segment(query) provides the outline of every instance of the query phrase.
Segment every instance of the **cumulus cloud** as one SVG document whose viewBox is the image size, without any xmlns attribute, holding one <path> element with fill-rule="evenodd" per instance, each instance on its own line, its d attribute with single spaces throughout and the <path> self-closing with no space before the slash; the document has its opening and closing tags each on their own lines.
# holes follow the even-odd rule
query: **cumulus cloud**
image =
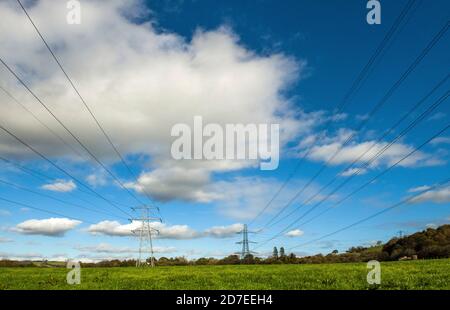
<svg viewBox="0 0 450 310">
<path fill-rule="evenodd" d="M 299 155 L 308 154 L 309 159 L 314 161 L 329 162 L 330 165 L 337 165 L 351 163 L 355 162 L 365 164 L 381 151 L 384 151 L 377 159 L 371 162 L 371 168 L 383 165 L 387 166 L 395 163 L 407 155 L 414 150 L 414 146 L 399 142 L 394 143 L 385 150 L 383 149 L 388 146 L 389 142 L 380 142 L 371 140 L 344 144 L 349 137 L 356 141 L 359 137 L 350 130 L 346 129 L 339 129 L 335 135 L 331 136 L 322 136 L 317 138 L 314 145 L 312 146 L 311 151 L 301 150 Z M 417 151 L 406 159 L 402 161 L 399 165 L 405 167 L 429 166 L 442 165 L 444 161 L 431 154 L 419 151 Z M 335 157 L 334 154 L 339 151 Z"/>
<path fill-rule="evenodd" d="M 303 236 L 304 232 L 303 231 L 299 229 L 294 229 L 296 230 L 292 230 L 286 233 L 285 236 L 290 237 L 298 237 Z"/>
<path fill-rule="evenodd" d="M 409 202 L 411 203 L 433 202 L 435 203 L 449 203 L 450 201 L 450 186 L 428 191 L 414 198 Z"/>
<path fill-rule="evenodd" d="M 167 201 L 177 199 L 188 201 L 207 203 L 219 198 L 219 195 L 212 192 L 208 192 L 206 188 L 210 181 L 210 174 L 208 170 L 203 168 L 190 168 L 173 166 L 175 167 L 159 168 L 147 173 L 145 173 L 140 176 L 137 183 L 128 183 L 126 186 L 133 188 L 139 192 L 147 192 L 160 201 Z"/>
<path fill-rule="evenodd" d="M 46 184 L 40 187 L 43 189 L 51 191 L 62 192 L 70 192 L 76 189 L 77 187 L 75 183 L 71 180 L 58 180 L 55 182 L 50 184 Z"/>
<path fill-rule="evenodd" d="M 225 181 L 220 181 L 216 182 L 210 186 L 210 190 L 221 196 L 215 205 L 220 214 L 239 221 L 250 220 L 254 218 L 267 204 L 273 197 L 274 191 L 281 187 L 281 182 L 275 179 L 255 177 L 238 177 Z M 303 202 L 318 192 L 318 185 L 312 182 L 299 196 L 298 193 L 300 188 L 306 184 L 303 180 L 292 180 L 286 185 L 281 193 L 272 202 L 265 211 L 266 216 L 273 214 L 278 210 L 290 202 L 293 197 L 297 195 L 295 202 Z M 318 195 L 308 203 L 314 203 L 323 198 L 323 195 Z M 337 197 L 330 197 L 331 201 Z"/>
<path fill-rule="evenodd" d="M 176 225 L 168 226 L 164 224 L 157 222 L 153 223 L 153 227 L 159 231 L 159 233 L 156 237 L 160 239 L 192 239 L 200 237 L 200 235 L 198 232 L 191 228 L 187 225 Z"/>
<path fill-rule="evenodd" d="M 19 233 L 23 234 L 34 235 L 41 235 L 55 237 L 59 237 L 64 235 L 68 231 L 73 229 L 81 223 L 81 221 L 64 218 L 50 218 L 41 220 L 33 219 L 25 221 L 16 225 L 12 230 Z"/>
<path fill-rule="evenodd" d="M 106 220 L 100 222 L 96 224 L 89 225 L 88 231 L 92 234 L 98 234 L 114 236 L 133 236 L 133 230 L 140 228 L 140 223 L 136 221 L 128 224 L 122 224 L 117 221 L 112 221 Z"/>
<path fill-rule="evenodd" d="M 174 199 L 203 202 L 216 199 L 203 189 L 213 173 L 230 171 L 255 166 L 253 161 L 230 162 L 222 161 L 175 161 L 171 159 L 170 146 L 174 138 L 170 136 L 172 126 L 179 123 L 192 124 L 194 115 L 200 115 L 207 123 L 226 124 L 280 124 L 282 145 L 315 126 L 314 113 L 306 113 L 296 108 L 282 94 L 293 82 L 302 77 L 305 62 L 280 54 L 260 55 L 241 44 L 239 38 L 231 29 L 224 27 L 209 31 L 196 31 L 190 40 L 168 31 L 160 32 L 153 27 L 154 21 L 136 24 L 126 17 L 138 15 L 141 7 L 139 1 L 90 1 L 83 4 L 83 19 L 81 25 L 71 26 L 62 17 L 68 12 L 65 4 L 47 0 L 40 0 L 30 4 L 29 12 L 55 51 L 78 88 L 96 115 L 101 115 L 101 122 L 123 154 L 128 155 L 141 154 L 150 159 L 136 184 L 131 183 L 127 185 L 139 191 L 145 188 L 162 201 Z M 99 157 L 110 162 L 117 159 L 89 116 L 29 24 L 15 3 L 0 2 L 0 41 L 2 56 L 52 109 L 57 116 Z M 30 118 L 16 118 L 22 111 L 10 101 L 2 99 L 1 104 L 9 107 L 3 109 L 2 118 L 10 129 L 33 144 L 36 148 L 53 157 L 75 159 L 73 152 L 59 145 L 57 140 Z M 9 90 L 44 121 L 50 123 L 51 119 L 14 80 L 6 71 L 0 69 L 0 76 Z M 30 157 L 30 153 L 10 139 L 0 136 L 0 153 L 18 157 Z M 168 177 L 171 173 L 193 177 L 192 185 L 185 189 L 176 178 Z M 64 136 L 62 129 L 55 127 L 55 131 Z M 87 181 L 97 182 L 96 177 L 92 176 Z"/>
<path fill-rule="evenodd" d="M 128 224 L 122 224 L 117 221 L 102 221 L 100 222 L 89 226 L 88 231 L 92 234 L 99 234 L 113 236 L 134 236 L 133 230 L 141 229 L 140 228 L 142 224 L 138 221 L 134 221 Z M 159 231 L 159 233 L 154 237 L 162 239 L 191 239 L 199 237 L 199 233 L 192 229 L 186 225 L 178 225 L 168 226 L 165 224 L 157 222 L 152 222 L 150 227 Z"/>
<path fill-rule="evenodd" d="M 203 231 L 197 231 L 191 228 L 187 225 L 172 225 L 170 226 L 163 223 L 155 222 L 150 223 L 151 228 L 158 230 L 159 234 L 155 235 L 155 238 L 164 239 L 174 239 L 178 240 L 185 239 L 193 239 L 205 237 L 221 238 L 225 238 L 233 236 L 242 229 L 242 224 L 234 224 L 227 226 L 217 226 L 209 228 Z M 134 236 L 133 230 L 140 229 L 141 225 L 140 221 L 134 221 L 128 224 L 122 224 L 116 221 L 102 221 L 88 227 L 87 231 L 94 235 L 96 234 L 112 236 Z"/>
<path fill-rule="evenodd" d="M 217 238 L 223 238 L 236 236 L 237 233 L 241 232 L 243 228 L 243 224 L 236 223 L 228 226 L 215 226 L 205 230 L 206 235 Z"/>
<path fill-rule="evenodd" d="M 201 203 L 214 203 L 214 206 L 220 214 L 238 221 L 248 220 L 252 218 L 261 211 L 273 196 L 274 189 L 281 187 L 280 181 L 274 179 L 255 177 L 237 177 L 226 180 L 212 181 L 203 171 L 185 170 L 177 167 L 164 170 L 158 168 L 158 174 L 161 173 L 161 177 L 153 177 L 153 174 L 145 176 L 145 190 L 161 200 L 166 201 L 177 197 L 186 201 Z M 299 188 L 303 185 L 303 181 L 299 180 L 291 180 L 283 191 L 272 203 L 266 211 L 269 215 L 282 207 L 297 193 Z M 316 184 L 312 184 L 297 198 L 297 202 L 305 200 L 317 192 L 317 188 Z M 324 196 L 318 195 L 311 203 L 315 202 Z M 135 188 L 139 191 L 144 190 L 139 186 Z"/>
</svg>

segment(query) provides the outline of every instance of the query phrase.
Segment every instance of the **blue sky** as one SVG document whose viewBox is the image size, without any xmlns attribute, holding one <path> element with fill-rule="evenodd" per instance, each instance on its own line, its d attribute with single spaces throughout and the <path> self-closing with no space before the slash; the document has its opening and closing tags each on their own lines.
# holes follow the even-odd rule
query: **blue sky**
<svg viewBox="0 0 450 310">
<path fill-rule="evenodd" d="M 338 117 L 333 109 L 342 99 L 408 1 L 382 1 L 381 25 L 366 24 L 366 1 L 148 1 L 112 2 L 108 7 L 100 1 L 81 1 L 82 21 L 80 25 L 66 25 L 66 7 L 42 0 L 27 4 L 27 9 L 130 166 L 139 177 L 137 183 L 114 155 L 15 1 L 0 4 L 0 57 L 14 69 L 98 157 L 107 164 L 127 187 L 145 201 L 143 187 L 160 208 L 163 224 L 154 224 L 162 233 L 155 243 L 159 256 L 220 256 L 239 251 L 237 231 L 256 216 L 277 191 L 309 148 L 313 151 L 274 202 L 249 228 L 254 231 L 262 227 L 307 183 L 348 136 L 383 97 L 449 19 L 450 4 L 446 1 L 417 1 L 361 86 Z M 60 199 L 117 215 L 111 216 L 91 212 L 0 184 L 0 197 L 65 215 L 60 217 L 0 200 L 0 256 L 12 258 L 91 259 L 134 257 L 138 242 L 130 233 L 129 217 L 103 201 L 83 192 L 82 186 L 24 148 L 1 131 L 0 156 L 52 178 L 35 178 L 4 162 L 0 162 L 0 179 Z M 335 209 L 306 225 L 291 227 L 299 232 L 264 243 L 315 204 L 305 205 L 284 221 L 250 237 L 260 243 L 256 252 L 266 255 L 274 245 L 287 248 L 307 242 L 374 213 L 413 194 L 416 188 L 433 185 L 449 176 L 450 132 L 447 131 L 406 161 Z M 195 114 L 217 123 L 281 123 L 282 143 L 278 170 L 262 171 L 250 163 L 174 162 L 170 157 L 170 127 L 177 122 L 189 122 Z M 286 212 L 299 206 L 356 158 L 448 74 L 450 36 L 446 33 L 382 107 L 342 151 Z M 378 240 L 387 240 L 401 230 L 407 233 L 450 222 L 450 189 L 444 188 L 328 239 L 294 249 L 299 254 L 344 250 L 353 245 L 366 245 Z M 78 158 L 34 119 L 0 90 L 1 123 L 105 197 L 121 204 L 127 214 L 137 203 L 94 162 Z M 395 144 L 363 174 L 357 176 L 305 219 L 312 217 L 394 163 L 448 124 L 450 111 L 447 99 L 417 126 Z M 2 66 L 0 73 L 1 85 L 78 150 L 83 152 Z M 379 150 L 448 90 L 448 80 L 390 135 L 375 145 Z M 342 175 L 325 193 L 347 178 Z"/>
</svg>

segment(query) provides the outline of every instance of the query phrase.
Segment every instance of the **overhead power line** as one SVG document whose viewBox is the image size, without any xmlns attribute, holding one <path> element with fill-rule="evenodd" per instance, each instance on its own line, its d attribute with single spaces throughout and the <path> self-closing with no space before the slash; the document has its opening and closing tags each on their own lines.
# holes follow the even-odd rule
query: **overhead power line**
<svg viewBox="0 0 450 310">
<path fill-rule="evenodd" d="M 390 41 L 392 37 L 396 32 L 398 28 L 413 6 L 416 0 L 409 0 L 403 9 L 400 14 L 396 19 L 393 24 L 380 43 L 368 61 L 360 72 L 350 88 L 345 95 L 343 99 L 337 107 L 337 114 L 341 112 L 349 101 L 352 96 L 365 80 L 367 77 L 374 63 Z"/>
<path fill-rule="evenodd" d="M 78 137 L 62 122 L 44 102 L 38 97 L 20 77 L 12 70 L 12 68 L 7 65 L 1 57 L 0 61 L 5 67 L 25 88 L 46 110 L 64 129 L 65 131 L 69 133 L 72 137 L 100 166 L 117 182 L 119 186 L 123 189 L 133 198 L 140 204 L 143 203 L 126 187 L 125 187 L 121 180 L 114 175 L 109 168 L 98 159 L 96 155 L 92 153 L 90 149 L 84 145 Z"/>
<path fill-rule="evenodd" d="M 35 210 L 46 213 L 52 215 L 54 215 L 62 217 L 69 218 L 80 221 L 92 224 L 97 224 L 92 222 L 80 219 L 76 217 L 68 216 L 61 213 L 48 210 L 37 207 L 27 204 L 8 199 L 6 198 L 0 197 L 0 200 L 5 202 L 23 207 Z"/>
<path fill-rule="evenodd" d="M 8 186 L 14 188 L 40 196 L 68 205 L 81 209 L 100 214 L 115 217 L 122 219 L 127 219 L 123 217 L 119 217 L 111 213 L 86 207 L 75 203 L 54 197 L 50 195 L 45 194 L 23 186 L 12 183 L 2 179 L 0 179 L 0 183 Z"/>
<path fill-rule="evenodd" d="M 350 88 L 344 96 L 343 99 L 333 110 L 337 110 L 337 114 L 341 112 L 350 100 L 352 95 L 361 87 L 369 75 L 374 66 L 375 60 L 380 60 L 380 56 L 383 51 L 396 32 L 406 16 L 413 6 L 416 0 L 410 0 L 405 6 L 391 27 L 375 50 L 368 61 L 359 73 L 357 77 L 353 82 Z M 311 146 L 299 159 L 295 167 L 278 189 L 269 201 L 254 218 L 250 221 L 249 225 L 252 225 L 269 207 L 287 185 L 291 179 L 295 176 L 297 172 L 304 162 L 304 161 L 309 155 L 313 148 Z M 329 125 L 327 127 L 328 130 Z"/>
<path fill-rule="evenodd" d="M 370 183 L 374 181 L 372 179 L 371 181 L 364 184 L 355 190 L 353 191 L 342 199 L 335 203 L 331 206 L 327 208 L 320 213 L 313 217 L 307 221 L 301 224 L 301 225 L 305 225 L 311 222 L 317 218 L 321 216 L 329 211 L 333 209 L 337 206 L 341 204 L 348 199 L 354 195 L 359 192 L 370 184 Z M 399 163 L 395 164 L 398 165 Z"/>
<path fill-rule="evenodd" d="M 371 215 L 339 229 L 323 236 L 307 242 L 300 244 L 294 246 L 288 249 L 289 250 L 303 246 L 320 241 L 324 239 L 332 236 L 349 229 L 362 223 L 372 219 L 380 215 L 402 206 L 413 201 L 418 198 L 422 195 L 446 186 L 450 183 L 450 178 L 448 178 L 431 187 L 397 203 L 387 208 L 375 213 Z"/>
<path fill-rule="evenodd" d="M 94 121 L 99 129 L 118 157 L 129 173 L 135 180 L 138 184 L 138 177 L 134 171 L 130 167 L 126 162 L 123 156 L 119 151 L 112 141 L 112 140 L 91 109 L 87 103 L 62 65 L 61 61 L 57 57 L 49 45 L 25 8 L 22 4 L 20 0 L 17 1 L 30 22 L 43 42 L 53 58 L 61 70 L 75 92 Z M 147 198 L 152 201 L 151 197 L 147 191 L 143 187 L 143 191 Z"/>
<path fill-rule="evenodd" d="M 83 155 L 71 145 L 63 139 L 60 135 L 39 119 L 40 118 L 36 115 L 21 102 L 7 90 L 2 86 L 0 84 L 0 89 L 15 103 L 18 105 L 28 113 L 44 128 L 51 134 L 59 140 L 69 149 L 78 155 L 78 157 L 84 160 L 88 159 Z M 55 181 L 55 179 L 51 177 L 44 175 L 39 172 L 25 167 L 11 161 L 5 158 L 0 156 L 0 160 L 1 160 L 20 169 L 21 170 L 35 177 L 37 177 L 44 181 L 47 179 Z M 79 197 L 79 199 L 92 205 L 95 205 L 85 200 Z M 80 189 L 83 193 L 92 194 L 89 192 L 87 192 L 82 189 Z"/>
<path fill-rule="evenodd" d="M 58 140 L 66 146 L 68 150 L 72 151 L 73 152 L 83 159 L 86 160 L 86 158 L 76 149 L 70 144 L 64 140 L 61 136 L 47 125 L 41 120 L 39 119 L 35 113 L 34 113 L 29 109 L 7 90 L 2 86 L 0 84 L 0 89 L 14 102 L 18 105 L 24 110 L 31 115 L 32 119 L 33 118 L 51 134 Z"/>
<path fill-rule="evenodd" d="M 375 162 L 382 154 L 399 140 L 403 137 L 419 123 L 427 117 L 441 104 L 450 97 L 450 91 L 448 91 L 417 118 L 413 122 L 391 141 L 380 150 L 361 167 L 356 170 L 339 185 L 334 189 L 327 195 L 314 205 L 306 212 L 301 215 L 296 221 L 297 222 L 302 219 L 307 215 L 314 210 L 331 197 L 339 190 L 353 179 L 353 178 L 361 173 L 362 169 L 365 169 Z M 317 195 L 312 196 L 315 197 L 309 200 L 303 204 L 305 205 L 314 199 Z"/>
<path fill-rule="evenodd" d="M 392 126 L 374 141 L 370 143 L 372 144 L 339 173 L 326 184 L 320 188 L 317 192 L 306 200 L 299 206 L 283 217 L 269 225 L 264 226 L 262 229 L 275 225 L 290 217 L 294 213 L 302 207 L 313 201 L 315 199 L 327 188 L 333 184 L 344 172 L 349 171 L 366 155 L 386 137 L 396 129 L 402 122 L 410 117 L 412 113 L 416 110 L 438 89 L 447 81 L 450 76 L 450 73 L 443 79 L 429 92 L 407 112 Z M 431 114 L 436 108 L 448 99 L 450 91 L 446 91 L 448 92 L 442 96 L 425 111 L 421 114 L 412 122 L 394 139 L 380 150 L 361 167 L 357 168 L 351 175 L 346 178 L 344 182 L 319 202 L 319 206 L 324 201 L 331 197 L 334 193 L 359 174 L 366 168 L 370 166 L 379 156 L 412 129 L 425 118 Z M 305 216 L 311 211 L 307 211 L 303 216 Z"/>
<path fill-rule="evenodd" d="M 14 162 L 2 156 L 0 156 L 0 160 L 13 167 L 29 175 L 38 180 L 45 182 L 51 181 L 52 182 L 58 181 L 58 179 L 31 168 L 18 164 L 20 163 Z M 72 194 L 74 193 L 69 193 L 69 194 L 78 199 L 84 202 L 93 206 L 98 206 L 98 205 L 77 195 Z M 78 188 L 78 190 L 82 192 L 98 199 L 99 197 L 91 192 L 92 191 L 87 191 L 83 188 Z M 128 208 L 128 206 L 123 205 L 117 202 L 115 202 L 116 205 Z"/>
<path fill-rule="evenodd" d="M 309 180 L 289 201 L 286 205 L 285 205 L 268 221 L 267 226 L 271 223 L 279 216 L 302 194 L 327 167 L 353 139 L 371 119 L 384 105 L 396 90 L 418 65 L 443 36 L 447 32 L 450 25 L 450 21 L 446 23 L 423 50 L 408 68 L 403 73 L 400 77 L 375 106 L 371 110 L 366 119 L 362 120 L 357 127 L 337 149 L 330 157 Z"/>
<path fill-rule="evenodd" d="M 399 160 L 368 181 L 334 204 L 327 209 L 333 208 L 340 204 L 363 189 L 369 185 L 374 183 L 375 181 L 383 176 L 397 166 L 402 162 L 414 154 L 425 146 L 433 140 L 441 135 L 450 128 L 450 124 L 449 124 L 424 142 L 419 146 L 414 149 Z M 298 218 L 290 224 L 281 231 L 271 238 L 261 243 L 260 246 L 266 244 L 266 243 L 283 235 L 287 231 L 293 227 L 300 219 Z"/>
<path fill-rule="evenodd" d="M 34 153 L 43 159 L 58 170 L 60 171 L 74 180 L 79 184 L 88 190 L 93 193 L 98 197 L 107 202 L 112 206 L 126 215 L 128 216 L 130 215 L 119 207 L 113 202 L 88 186 L 83 182 L 71 174 L 66 170 L 54 162 L 37 150 L 17 136 L 1 124 L 0 123 L 0 128 L 10 136 L 23 145 L 29 149 Z"/>
</svg>

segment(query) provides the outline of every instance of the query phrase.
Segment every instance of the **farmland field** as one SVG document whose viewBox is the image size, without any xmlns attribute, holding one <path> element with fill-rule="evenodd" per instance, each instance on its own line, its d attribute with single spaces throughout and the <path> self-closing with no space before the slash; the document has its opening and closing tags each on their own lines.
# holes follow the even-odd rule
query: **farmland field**
<svg viewBox="0 0 450 310">
<path fill-rule="evenodd" d="M 65 280 L 68 269 L 62 268 L 19 267 L 15 268 L 0 268 L 0 289 L 153 289 L 157 290 L 166 289 L 184 290 L 207 289 L 285 289 L 289 290 L 304 289 L 368 289 L 374 287 L 367 284 L 366 277 L 369 270 L 364 263 L 350 263 L 349 264 L 283 265 L 192 266 L 157 267 L 153 269 L 139 269 L 132 267 L 100 268 L 81 268 L 81 285 L 68 285 Z M 395 262 L 386 262 L 381 264 L 381 284 L 378 289 L 450 289 L 450 258 L 441 260 L 430 260 Z"/>
</svg>

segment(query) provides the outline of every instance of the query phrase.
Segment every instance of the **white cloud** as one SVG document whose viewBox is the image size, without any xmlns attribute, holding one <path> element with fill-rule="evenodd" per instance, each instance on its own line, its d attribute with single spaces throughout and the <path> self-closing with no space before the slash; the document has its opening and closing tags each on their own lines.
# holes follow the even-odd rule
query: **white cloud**
<svg viewBox="0 0 450 310">
<path fill-rule="evenodd" d="M 55 237 L 62 236 L 68 231 L 73 229 L 81 223 L 81 221 L 64 218 L 51 218 L 47 219 L 39 220 L 36 219 L 28 220 L 18 224 L 11 230 L 22 234 L 39 235 L 51 236 Z"/>
<path fill-rule="evenodd" d="M 438 225 L 434 223 L 429 223 L 424 226 L 427 228 L 434 228 L 434 229 L 438 227 Z"/>
<path fill-rule="evenodd" d="M 140 223 L 136 221 L 128 224 L 121 224 L 117 221 L 113 221 L 105 220 L 107 221 L 102 221 L 96 224 L 89 225 L 88 231 L 93 234 L 100 234 L 114 236 L 130 236 L 134 235 L 132 231 L 140 227 Z"/>
<path fill-rule="evenodd" d="M 370 168 L 382 165 L 392 165 L 410 153 L 414 150 L 414 146 L 408 145 L 400 142 L 394 143 L 386 149 L 383 149 L 388 146 L 388 142 L 367 141 L 359 142 L 352 142 L 344 146 L 344 142 L 350 137 L 352 131 L 345 129 L 341 129 L 332 137 L 325 136 L 317 140 L 311 150 L 308 154 L 308 158 L 315 161 L 329 162 L 332 165 L 337 165 L 356 162 L 364 164 L 382 151 L 384 152 L 375 160 L 371 162 Z M 406 159 L 399 163 L 399 166 L 408 167 L 441 165 L 445 162 L 433 155 L 417 151 Z M 306 152 L 306 150 L 300 151 L 300 156 Z M 353 140 L 357 140 L 357 135 L 353 135 Z"/>
<path fill-rule="evenodd" d="M 224 238 L 236 236 L 237 233 L 241 232 L 243 228 L 243 224 L 236 223 L 228 226 L 215 226 L 205 230 L 206 235 L 217 238 Z"/>
<path fill-rule="evenodd" d="M 159 231 L 159 233 L 156 237 L 156 238 L 163 239 L 192 239 L 200 237 L 200 234 L 196 231 L 191 228 L 187 225 L 176 225 L 168 226 L 164 224 L 158 222 L 154 222 L 156 223 L 153 223 L 153 227 Z"/>
<path fill-rule="evenodd" d="M 431 188 L 431 187 L 427 185 L 422 185 L 424 186 L 420 186 L 409 189 L 408 192 L 412 193 L 425 191 Z"/>
<path fill-rule="evenodd" d="M 134 236 L 133 231 L 141 228 L 142 223 L 138 221 L 134 221 L 128 224 L 121 224 L 117 221 L 102 221 L 100 222 L 89 226 L 88 231 L 92 234 L 99 234 L 113 236 Z M 200 237 L 200 234 L 192 229 L 186 225 L 178 225 L 168 226 L 165 224 L 157 222 L 151 222 L 151 227 L 159 231 L 159 234 L 154 237 L 164 239 L 191 239 Z"/>
<path fill-rule="evenodd" d="M 450 144 L 450 137 L 438 137 L 434 138 L 431 142 L 430 140 L 430 144 L 434 145 L 443 144 Z"/>
<path fill-rule="evenodd" d="M 237 177 L 226 181 L 220 181 L 216 182 L 209 187 L 212 192 L 217 193 L 220 197 L 217 202 L 216 207 L 221 215 L 240 221 L 252 220 L 267 204 L 273 197 L 275 192 L 282 184 L 280 180 L 256 177 Z M 298 194 L 300 188 L 305 185 L 305 181 L 292 179 L 284 188 L 282 192 L 275 198 L 265 211 L 265 215 L 271 215 L 281 208 L 288 204 L 295 195 L 299 196 L 293 201 L 302 203 L 318 192 L 318 187 L 314 182 L 299 195 Z M 318 195 L 308 203 L 314 203 L 323 198 L 323 195 Z M 336 197 L 330 197 L 331 201 Z"/>
<path fill-rule="evenodd" d="M 441 188 L 434 190 L 430 190 L 412 199 L 410 202 L 413 203 L 431 202 L 438 203 L 449 203 L 450 201 L 450 186 L 442 188 Z"/>
<path fill-rule="evenodd" d="M 167 200 L 176 198 L 188 201 L 202 203 L 213 203 L 220 214 L 238 221 L 249 220 L 256 216 L 272 197 L 275 189 L 279 188 L 281 184 L 279 180 L 255 177 L 237 177 L 227 180 L 216 181 L 214 182 L 209 179 L 208 175 L 201 170 L 190 169 L 186 170 L 176 167 L 177 168 L 159 169 L 157 173 L 162 176 L 154 176 L 153 173 L 141 178 L 141 183 L 145 185 L 145 189 L 153 196 L 160 200 Z M 297 180 L 291 180 L 280 195 L 273 201 L 267 212 L 269 214 L 284 206 L 297 192 L 304 182 Z M 312 184 L 298 197 L 296 201 L 301 201 L 305 200 L 317 192 L 317 185 Z M 311 203 L 315 202 L 324 196 L 318 195 Z M 142 187 L 137 187 L 137 191 L 142 191 Z"/>
<path fill-rule="evenodd" d="M 285 234 L 288 237 L 298 237 L 303 236 L 304 232 L 299 229 L 295 229 L 290 231 Z"/>
<path fill-rule="evenodd" d="M 8 243 L 13 241 L 13 240 L 8 238 L 0 237 L 0 243 Z"/>
<path fill-rule="evenodd" d="M 86 177 L 86 181 L 92 186 L 94 187 L 105 186 L 107 183 L 107 177 L 105 173 L 103 172 L 96 172 L 98 173 L 93 173 L 89 175 Z"/>
<path fill-rule="evenodd" d="M 314 114 L 301 111 L 281 94 L 303 75 L 304 62 L 280 54 L 260 55 L 245 47 L 233 31 L 225 27 L 210 31 L 196 31 L 190 40 L 168 31 L 160 32 L 153 27 L 153 21 L 135 25 L 126 17 L 140 12 L 139 1 L 95 1 L 83 3 L 82 24 L 75 27 L 67 24 L 63 17 L 68 12 L 64 4 L 56 5 L 52 0 L 39 0 L 28 10 L 95 114 L 100 115 L 102 124 L 124 156 L 140 154 L 152 161 L 145 164 L 148 170 L 142 172 L 138 184 L 127 184 L 138 190 L 146 189 L 163 201 L 177 199 L 200 202 L 208 202 L 214 199 L 203 188 L 213 173 L 235 170 L 256 165 L 253 161 L 232 162 L 212 161 L 175 161 L 170 158 L 170 147 L 173 140 L 169 131 L 175 123 L 191 124 L 195 115 L 201 115 L 205 121 L 222 125 L 238 123 L 247 124 L 276 123 L 280 125 L 282 144 L 317 126 Z M 0 2 L 0 44 L 3 58 L 29 83 L 31 88 L 49 104 L 56 115 L 101 159 L 111 161 L 117 159 L 61 73 L 43 46 L 32 27 L 27 23 L 17 5 Z M 2 109 L 2 118 L 9 128 L 33 144 L 36 148 L 53 157 L 74 159 L 72 152 L 61 146 L 57 140 L 30 118 L 24 117 L 17 121 L 17 115 L 23 112 L 7 100 L 1 100 L 0 104 L 9 106 Z M 27 107 L 47 122 L 51 119 L 3 69 L 0 76 L 6 87 L 19 98 L 23 98 Z M 30 153 L 10 139 L 0 136 L 0 153 L 16 157 L 30 157 Z M 194 177 L 192 184 L 184 187 L 177 179 L 170 176 L 173 171 L 181 179 L 183 174 Z M 63 136 L 68 135 L 56 126 L 54 130 Z M 88 180 L 96 182 L 96 177 L 91 176 Z M 172 190 L 174 186 L 181 190 Z"/>
<path fill-rule="evenodd" d="M 138 183 L 128 183 L 126 186 L 133 188 L 139 192 L 147 192 L 155 198 L 161 201 L 166 201 L 174 199 L 178 199 L 188 201 L 207 203 L 219 198 L 217 194 L 206 191 L 206 187 L 210 181 L 210 173 L 207 169 L 201 168 L 175 167 L 160 168 L 156 169 L 151 172 L 142 174 L 138 179 Z"/>
<path fill-rule="evenodd" d="M 215 226 L 202 231 L 197 231 L 191 228 L 187 225 L 173 225 L 169 226 L 163 223 L 155 222 L 150 223 L 151 227 L 159 231 L 159 234 L 155 235 L 155 238 L 162 239 L 174 239 L 178 240 L 187 239 L 193 239 L 205 237 L 224 238 L 235 236 L 237 232 L 242 229 L 242 224 L 234 224 L 227 226 Z M 122 224 L 116 221 L 103 221 L 92 225 L 86 230 L 90 233 L 96 235 L 96 234 L 112 236 L 135 236 L 132 231 L 140 228 L 142 224 L 138 221 L 134 221 L 128 224 Z"/>
<path fill-rule="evenodd" d="M 331 116 L 330 115 L 330 120 L 335 122 L 342 121 L 346 119 L 347 119 L 348 115 L 345 113 L 338 113 L 340 114 L 335 114 Z"/>
<path fill-rule="evenodd" d="M 76 189 L 77 187 L 75 183 L 71 180 L 65 181 L 67 180 L 58 180 L 55 182 L 50 184 L 46 184 L 40 187 L 43 189 L 51 191 L 62 192 L 70 192 Z"/>
<path fill-rule="evenodd" d="M 346 177 L 354 175 L 356 173 L 357 175 L 361 175 L 366 173 L 367 171 L 367 169 L 359 168 L 350 168 L 344 171 L 345 172 L 340 173 L 340 176 Z"/>
</svg>

